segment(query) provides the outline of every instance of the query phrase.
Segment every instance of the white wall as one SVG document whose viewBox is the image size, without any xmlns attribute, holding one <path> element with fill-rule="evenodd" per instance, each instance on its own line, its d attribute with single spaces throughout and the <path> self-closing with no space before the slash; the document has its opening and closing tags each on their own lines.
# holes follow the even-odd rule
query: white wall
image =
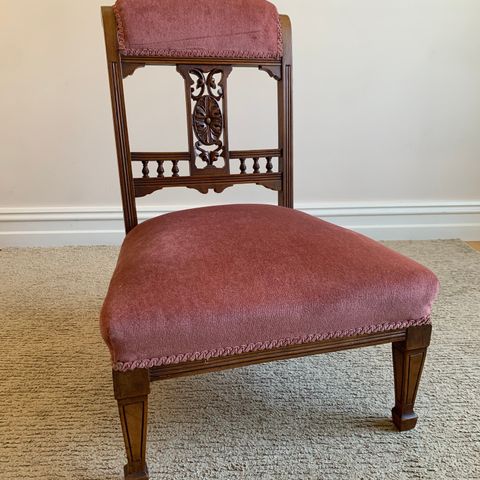
<svg viewBox="0 0 480 480">
<path fill-rule="evenodd" d="M 380 238 L 480 237 L 480 1 L 471 0 L 275 0 L 280 12 L 290 14 L 294 27 L 295 177 L 296 206 Z M 100 11 L 101 0 L 0 0 L 0 43 L 2 47 L 2 72 L 0 76 L 0 244 L 15 245 L 112 242 L 121 239 L 120 205 Z M 159 67 L 140 70 L 126 82 L 133 149 L 186 149 L 182 78 L 175 71 Z M 275 147 L 275 92 L 273 82 L 265 73 L 244 69 L 233 73 L 229 84 L 231 148 Z M 212 193 L 207 196 L 188 190 L 165 190 L 141 201 L 144 216 L 181 207 L 212 203 L 275 201 L 275 194 L 260 187 L 233 187 L 220 196 Z"/>
</svg>

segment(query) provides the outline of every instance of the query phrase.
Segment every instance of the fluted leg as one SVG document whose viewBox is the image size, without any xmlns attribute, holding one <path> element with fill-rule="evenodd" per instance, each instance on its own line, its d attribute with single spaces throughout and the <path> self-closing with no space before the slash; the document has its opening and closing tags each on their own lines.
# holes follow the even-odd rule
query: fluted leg
<svg viewBox="0 0 480 480">
<path fill-rule="evenodd" d="M 424 325 L 426 326 L 410 327 L 407 331 L 407 337 L 405 341 L 394 343 L 392 344 L 393 352 L 394 378 L 395 384 L 395 405 L 392 411 L 392 418 L 395 425 L 401 432 L 415 428 L 418 416 L 414 411 L 414 405 L 428 346 L 430 342 L 432 325 Z"/>
<path fill-rule="evenodd" d="M 148 396 L 150 391 L 149 376 L 148 370 L 144 369 L 140 369 L 127 372 L 113 372 L 113 378 L 115 397 L 118 403 L 118 405 L 128 462 L 124 468 L 125 480 L 148 480 L 148 470 L 146 462 L 147 418 Z"/>
</svg>

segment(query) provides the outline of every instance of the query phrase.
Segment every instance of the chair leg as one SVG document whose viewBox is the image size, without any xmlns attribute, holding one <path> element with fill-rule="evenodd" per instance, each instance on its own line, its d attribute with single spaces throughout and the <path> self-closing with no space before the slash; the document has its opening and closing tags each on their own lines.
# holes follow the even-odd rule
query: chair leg
<svg viewBox="0 0 480 480">
<path fill-rule="evenodd" d="M 128 462 L 124 468 L 125 480 L 148 480 L 148 470 L 146 460 L 147 418 L 147 411 L 148 395 L 150 391 L 149 373 L 147 369 L 139 369 L 128 372 L 113 372 L 113 380 L 115 397 L 118 403 L 120 417 Z"/>
<path fill-rule="evenodd" d="M 425 326 L 411 327 L 407 329 L 407 333 L 405 341 L 394 343 L 392 345 L 394 372 L 395 394 L 395 405 L 392 411 L 392 416 L 393 422 L 399 431 L 405 431 L 413 429 L 416 425 L 418 416 L 414 411 L 414 405 L 428 346 L 430 342 L 431 332 L 432 328 L 430 324 Z"/>
</svg>

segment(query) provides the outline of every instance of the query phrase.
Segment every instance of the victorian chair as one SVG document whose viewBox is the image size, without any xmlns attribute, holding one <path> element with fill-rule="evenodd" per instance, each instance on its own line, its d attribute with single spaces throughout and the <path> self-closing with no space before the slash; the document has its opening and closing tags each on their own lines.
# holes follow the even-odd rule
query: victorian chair
<svg viewBox="0 0 480 480">
<path fill-rule="evenodd" d="M 146 459 L 147 403 L 150 382 L 285 359 L 392 342 L 393 353 L 395 405 L 392 411 L 393 422 L 400 431 L 414 428 L 417 420 L 414 403 L 431 333 L 430 311 L 438 289 L 437 279 L 428 269 L 366 237 L 293 210 L 292 85 L 291 21 L 266 0 L 119 0 L 115 6 L 102 8 L 126 236 L 101 314 L 101 331 L 112 355 L 114 392 L 118 405 L 128 461 L 124 471 L 126 480 L 148 479 Z M 168 65 L 176 67 L 185 84 L 188 142 L 188 152 L 134 152 L 130 150 L 123 87 L 124 79 L 146 65 Z M 229 150 L 227 114 L 227 79 L 237 68 L 256 67 L 270 76 L 278 91 L 278 148 L 235 151 Z M 169 187 L 189 187 L 205 194 L 212 190 L 218 193 L 237 184 L 256 184 L 278 192 L 278 206 L 242 204 L 200 208 L 168 214 L 137 224 L 136 198 Z M 188 168 L 188 175 L 180 174 L 180 162 Z"/>
</svg>

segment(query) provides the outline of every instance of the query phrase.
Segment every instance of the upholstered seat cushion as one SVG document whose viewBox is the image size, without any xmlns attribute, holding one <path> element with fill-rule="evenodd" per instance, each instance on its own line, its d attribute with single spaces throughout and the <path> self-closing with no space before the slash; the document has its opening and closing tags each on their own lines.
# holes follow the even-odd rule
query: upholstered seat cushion
<svg viewBox="0 0 480 480">
<path fill-rule="evenodd" d="M 117 0 L 114 9 L 117 25 L 119 49 L 123 55 L 175 57 L 199 57 L 265 59 L 280 59 L 282 54 L 282 36 L 278 12 L 275 6 L 265 0 Z"/>
<path fill-rule="evenodd" d="M 430 310 L 438 289 L 438 280 L 428 269 L 366 237 L 294 210 L 280 207 L 256 205 L 231 205 L 195 209 L 168 214 L 145 222 L 131 231 L 124 241 L 101 315 L 102 334 L 111 351 L 114 369 L 122 370 L 160 365 L 266 349 L 327 339 L 402 328 L 429 323 Z"/>
</svg>

